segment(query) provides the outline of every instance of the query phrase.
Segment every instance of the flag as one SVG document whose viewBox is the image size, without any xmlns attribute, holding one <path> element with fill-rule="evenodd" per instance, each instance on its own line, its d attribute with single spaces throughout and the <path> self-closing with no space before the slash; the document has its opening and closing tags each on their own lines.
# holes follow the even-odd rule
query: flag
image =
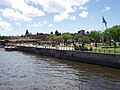
<svg viewBox="0 0 120 90">
<path fill-rule="evenodd" d="M 102 15 L 102 23 L 104 23 L 106 28 L 107 28 L 107 23 L 104 17 Z"/>
</svg>

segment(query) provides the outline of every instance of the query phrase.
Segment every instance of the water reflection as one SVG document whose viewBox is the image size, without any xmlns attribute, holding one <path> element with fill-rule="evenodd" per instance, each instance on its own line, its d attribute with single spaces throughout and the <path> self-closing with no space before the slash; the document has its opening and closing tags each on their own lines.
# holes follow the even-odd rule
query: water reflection
<svg viewBox="0 0 120 90">
<path fill-rule="evenodd" d="M 4 51 L 3 49 L 0 49 L 0 90 L 119 90 L 120 88 L 120 70 L 106 67 L 102 67 L 100 66 L 87 64 L 78 62 L 74 62 L 56 59 L 54 58 L 42 56 L 37 55 L 28 53 L 18 52 L 17 51 L 11 52 Z"/>
</svg>

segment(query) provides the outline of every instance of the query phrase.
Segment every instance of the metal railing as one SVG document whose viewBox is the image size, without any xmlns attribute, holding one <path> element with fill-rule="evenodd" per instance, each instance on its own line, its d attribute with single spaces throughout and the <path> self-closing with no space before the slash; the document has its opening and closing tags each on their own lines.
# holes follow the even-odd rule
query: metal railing
<svg viewBox="0 0 120 90">
<path fill-rule="evenodd" d="M 89 49 L 87 50 L 75 50 L 73 46 L 69 47 L 60 46 L 56 45 L 58 46 L 46 45 L 39 45 L 25 44 L 20 44 L 17 46 L 22 46 L 31 47 L 44 48 L 52 49 L 61 50 L 69 50 L 76 51 L 89 52 L 102 53 L 115 54 L 120 54 L 120 48 L 118 51 L 117 47 L 115 50 L 115 48 L 111 49 L 96 49 L 98 48 L 90 50 Z"/>
<path fill-rule="evenodd" d="M 94 49 L 90 52 L 101 53 L 115 54 L 120 54 L 120 49 L 119 51 L 116 47 L 116 49 L 114 48 L 112 49 Z"/>
</svg>

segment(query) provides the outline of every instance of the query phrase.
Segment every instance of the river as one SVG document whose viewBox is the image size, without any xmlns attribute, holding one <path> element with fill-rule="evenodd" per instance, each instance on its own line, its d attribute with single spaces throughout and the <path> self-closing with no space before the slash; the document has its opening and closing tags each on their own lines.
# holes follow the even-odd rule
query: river
<svg viewBox="0 0 120 90">
<path fill-rule="evenodd" d="M 78 62 L 74 62 L 65 60 L 62 60 L 54 58 L 42 56 L 29 53 L 20 52 L 16 51 L 6 51 L 2 48 L 0 48 L 0 90 L 120 90 L 120 69 L 117 69 L 106 67 L 95 65 L 87 64 Z"/>
</svg>

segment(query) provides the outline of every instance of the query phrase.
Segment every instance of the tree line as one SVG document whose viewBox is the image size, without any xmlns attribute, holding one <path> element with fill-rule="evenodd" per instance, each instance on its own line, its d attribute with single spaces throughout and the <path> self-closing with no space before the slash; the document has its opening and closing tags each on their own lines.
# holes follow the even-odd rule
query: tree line
<svg viewBox="0 0 120 90">
<path fill-rule="evenodd" d="M 0 34 L 0 40 L 8 40 L 12 38 L 9 36 L 1 36 Z"/>
<path fill-rule="evenodd" d="M 80 36 L 75 36 L 75 34 L 67 32 L 68 33 L 61 33 L 56 30 L 55 33 L 51 32 L 50 34 L 47 34 L 49 38 L 55 39 L 57 41 L 61 40 L 62 43 L 63 41 L 64 45 L 67 45 L 69 43 L 73 43 L 74 46 L 76 42 L 82 45 L 80 46 L 83 47 L 84 47 L 86 43 L 87 44 L 94 43 L 95 47 L 97 47 L 98 43 L 102 43 L 109 46 L 113 45 L 116 46 L 116 42 L 120 42 L 120 25 L 115 25 L 115 26 L 105 29 L 103 32 L 98 30 L 93 30 L 89 32 L 87 32 L 82 36 L 78 37 Z M 1 36 L 0 34 L 0 40 L 8 40 L 12 38 L 13 37 L 7 36 Z M 43 33 L 38 33 L 35 35 L 43 35 Z M 27 32 L 26 34 L 28 34 L 28 29 Z"/>
<path fill-rule="evenodd" d="M 75 34 L 68 33 L 64 33 L 62 34 L 57 31 L 56 32 L 58 33 L 53 34 L 53 31 L 50 35 L 49 33 L 49 37 L 53 38 L 57 38 L 55 37 L 60 36 L 60 39 L 63 39 L 65 44 L 66 43 L 71 39 L 73 42 L 73 43 L 76 42 L 83 44 L 82 45 L 83 48 L 86 43 L 87 43 L 91 44 L 89 43 L 94 43 L 95 47 L 97 47 L 97 43 L 101 43 L 111 46 L 113 43 L 115 46 L 116 42 L 120 42 L 120 25 L 115 25 L 115 26 L 105 29 L 103 32 L 98 30 L 93 30 L 89 32 L 86 32 L 84 36 L 80 37 L 76 37 Z"/>
</svg>

